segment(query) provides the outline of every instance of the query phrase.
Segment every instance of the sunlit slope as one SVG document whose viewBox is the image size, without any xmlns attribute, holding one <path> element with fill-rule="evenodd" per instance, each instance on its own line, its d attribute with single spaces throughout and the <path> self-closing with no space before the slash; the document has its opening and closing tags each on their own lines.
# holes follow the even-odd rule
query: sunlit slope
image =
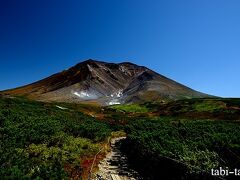
<svg viewBox="0 0 240 180">
<path fill-rule="evenodd" d="M 47 101 L 72 102 L 86 102 L 97 103 L 103 105 L 107 105 L 142 102 L 151 101 L 172 100 L 196 97 L 208 97 L 208 95 L 195 91 L 189 88 L 155 72 L 145 67 L 134 64 L 128 62 L 116 64 L 91 60 L 87 60 L 69 69 L 53 75 L 37 82 L 18 88 L 5 91 L 0 93 L 12 95 L 19 95 L 28 97 L 36 100 Z"/>
</svg>

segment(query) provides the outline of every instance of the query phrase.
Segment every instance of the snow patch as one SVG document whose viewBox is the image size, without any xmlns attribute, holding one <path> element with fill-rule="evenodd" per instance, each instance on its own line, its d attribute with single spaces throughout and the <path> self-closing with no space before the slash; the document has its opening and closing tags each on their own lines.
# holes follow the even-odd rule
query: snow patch
<svg viewBox="0 0 240 180">
<path fill-rule="evenodd" d="M 107 104 L 109 105 L 113 105 L 122 104 L 119 102 L 111 101 Z"/>
<path fill-rule="evenodd" d="M 91 89 L 87 89 L 89 90 L 80 90 L 72 91 L 72 94 L 82 100 L 89 100 L 101 98 L 105 99 L 105 101 L 106 105 L 110 105 L 121 104 L 122 100 L 121 101 L 123 94 L 123 90 L 121 89 L 111 94 L 105 95 Z"/>
<path fill-rule="evenodd" d="M 123 90 L 120 90 L 110 95 L 110 97 L 114 98 L 118 98 L 122 97 L 123 93 Z"/>
<path fill-rule="evenodd" d="M 74 94 L 74 95 L 80 98 L 85 100 L 92 99 L 97 99 L 98 97 L 99 96 L 95 93 L 90 91 L 76 91 L 72 93 Z"/>
<path fill-rule="evenodd" d="M 80 92 L 74 92 L 73 94 L 81 98 L 90 97 L 90 95 L 86 92 L 82 91 Z"/>
<path fill-rule="evenodd" d="M 121 97 L 123 93 L 121 89 L 120 92 L 119 90 L 116 94 L 116 96 L 120 98 Z"/>
<path fill-rule="evenodd" d="M 57 108 L 64 110 L 69 109 L 61 106 L 60 106 L 56 105 Z"/>
<path fill-rule="evenodd" d="M 120 100 L 121 100 L 122 95 L 123 97 L 123 90 L 120 90 L 110 95 L 111 99 L 111 100 L 106 104 L 111 105 L 121 104 Z"/>
</svg>

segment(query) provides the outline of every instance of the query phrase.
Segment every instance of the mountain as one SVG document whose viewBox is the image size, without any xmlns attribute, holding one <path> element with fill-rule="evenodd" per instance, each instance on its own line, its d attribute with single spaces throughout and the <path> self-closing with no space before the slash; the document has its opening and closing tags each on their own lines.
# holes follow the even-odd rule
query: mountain
<svg viewBox="0 0 240 180">
<path fill-rule="evenodd" d="M 143 66 L 139 66 L 129 62 L 118 63 L 120 64 L 102 62 L 93 60 L 87 60 L 59 73 L 53 75 L 44 79 L 25 86 L 14 89 L 12 89 L 1 92 L 1 94 L 14 95 L 20 95 L 28 97 L 32 99 L 43 101 L 79 102 L 96 102 L 105 105 L 138 102 L 168 100 L 173 100 L 185 98 L 202 97 L 208 97 L 208 95 L 198 92 L 157 73 Z"/>
</svg>

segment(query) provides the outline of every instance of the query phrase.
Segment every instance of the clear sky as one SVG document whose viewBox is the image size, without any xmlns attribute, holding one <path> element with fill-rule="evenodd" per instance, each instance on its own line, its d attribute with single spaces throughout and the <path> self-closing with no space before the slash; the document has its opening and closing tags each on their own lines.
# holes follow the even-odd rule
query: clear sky
<svg viewBox="0 0 240 180">
<path fill-rule="evenodd" d="M 68 68 L 85 59 L 95 59 L 112 62 L 130 61 L 137 64 L 146 66 L 162 74 L 194 89 L 211 94 L 226 97 L 240 97 L 240 0 L 234 0 L 64 0 L 0 0 L 0 90 L 27 84 Z"/>
</svg>

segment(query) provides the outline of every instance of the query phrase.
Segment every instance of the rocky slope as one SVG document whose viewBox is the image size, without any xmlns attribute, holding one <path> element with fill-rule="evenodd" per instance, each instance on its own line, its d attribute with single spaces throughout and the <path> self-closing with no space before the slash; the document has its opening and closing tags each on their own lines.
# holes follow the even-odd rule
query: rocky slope
<svg viewBox="0 0 240 180">
<path fill-rule="evenodd" d="M 145 67 L 127 62 L 117 64 L 91 60 L 87 60 L 76 65 L 67 70 L 61 72 L 26 86 L 1 92 L 2 94 L 15 95 L 22 95 L 36 100 L 45 101 L 79 102 L 96 102 L 105 105 L 110 105 L 114 104 L 138 102 L 163 100 L 199 97 L 206 97 L 207 95 L 193 90 L 185 86 L 163 76 Z"/>
</svg>

